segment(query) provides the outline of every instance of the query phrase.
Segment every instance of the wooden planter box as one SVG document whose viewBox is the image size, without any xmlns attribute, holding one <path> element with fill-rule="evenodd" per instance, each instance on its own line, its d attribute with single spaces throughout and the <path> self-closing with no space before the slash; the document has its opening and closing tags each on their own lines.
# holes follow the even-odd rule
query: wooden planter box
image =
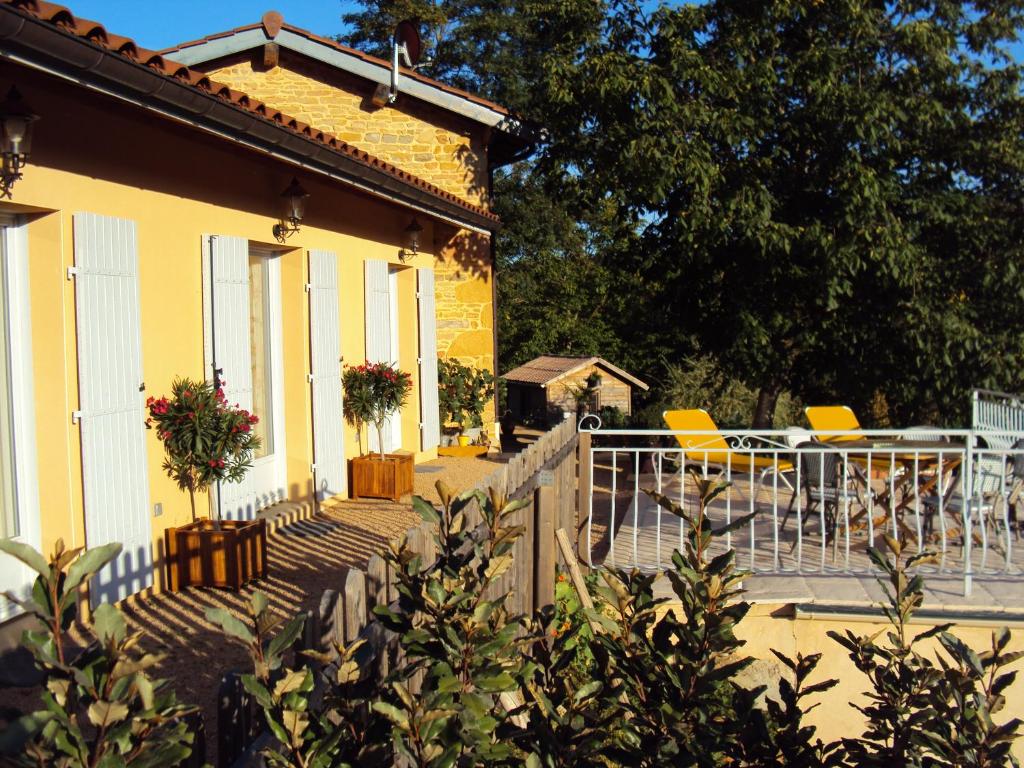
<svg viewBox="0 0 1024 768">
<path fill-rule="evenodd" d="M 465 458 L 482 456 L 488 453 L 489 446 L 476 446 L 472 445 L 466 446 L 456 446 L 438 447 L 438 456 L 461 457 Z"/>
<path fill-rule="evenodd" d="M 261 519 L 250 521 L 222 521 L 218 531 L 213 521 L 203 519 L 177 528 L 169 528 L 165 531 L 168 583 L 172 592 L 188 586 L 225 587 L 237 590 L 253 579 L 266 577 L 267 571 L 266 521 Z"/>
<path fill-rule="evenodd" d="M 351 479 L 350 490 L 351 498 L 356 499 L 360 497 L 387 498 L 397 502 L 402 496 L 413 492 L 414 467 L 412 454 L 385 454 L 383 460 L 376 455 L 358 457 L 350 460 Z"/>
</svg>

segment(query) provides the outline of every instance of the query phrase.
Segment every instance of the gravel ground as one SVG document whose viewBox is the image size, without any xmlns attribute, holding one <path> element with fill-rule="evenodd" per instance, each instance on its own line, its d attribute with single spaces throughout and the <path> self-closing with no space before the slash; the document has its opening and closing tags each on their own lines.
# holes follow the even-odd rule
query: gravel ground
<svg viewBox="0 0 1024 768">
<path fill-rule="evenodd" d="M 222 674 L 233 669 L 249 669 L 249 661 L 242 647 L 226 638 L 204 618 L 207 608 L 221 607 L 244 619 L 253 590 L 265 592 L 273 609 L 284 616 L 315 609 L 324 590 L 341 586 L 349 567 L 364 568 L 370 556 L 420 520 L 408 498 L 399 503 L 376 500 L 326 502 L 318 516 L 286 526 L 268 537 L 269 577 L 236 593 L 228 590 L 188 588 L 178 593 L 163 593 L 138 600 L 129 599 L 120 604 L 132 630 L 142 633 L 142 647 L 167 655 L 152 675 L 170 680 L 180 701 L 201 706 L 207 731 L 207 760 L 216 763 L 216 693 Z M 509 453 L 480 459 L 445 457 L 416 466 L 414 492 L 435 503 L 440 503 L 434 483 L 441 478 L 456 492 L 474 486 L 508 459 Z M 0 689 L 0 705 L 29 710 L 38 707 L 38 689 Z M 78 639 L 84 637 L 80 629 L 72 634 Z"/>
</svg>

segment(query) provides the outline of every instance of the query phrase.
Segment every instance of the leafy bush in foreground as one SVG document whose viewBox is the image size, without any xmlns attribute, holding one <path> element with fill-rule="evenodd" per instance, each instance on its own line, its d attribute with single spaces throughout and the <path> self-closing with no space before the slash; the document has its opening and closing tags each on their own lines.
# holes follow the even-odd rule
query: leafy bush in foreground
<svg viewBox="0 0 1024 768">
<path fill-rule="evenodd" d="M 194 737 L 182 719 L 195 708 L 179 705 L 164 681 L 150 679 L 146 672 L 161 661 L 161 655 L 146 653 L 140 646 L 141 633 L 129 633 L 120 610 L 111 604 L 102 604 L 94 611 L 90 628 L 94 640 L 76 655 L 67 634 L 76 614 L 79 589 L 121 551 L 121 544 L 109 544 L 88 550 L 66 549 L 59 539 L 48 561 L 30 546 L 0 538 L 0 551 L 19 559 L 39 574 L 27 601 L 6 592 L 6 596 L 42 622 L 43 631 L 25 631 L 23 641 L 46 678 L 42 710 L 21 717 L 0 738 L 0 750 L 22 765 L 71 767 L 168 766 L 181 764 L 190 754 Z"/>
<path fill-rule="evenodd" d="M 867 719 L 863 735 L 825 744 L 804 720 L 810 698 L 836 684 L 812 679 L 821 654 L 776 657 L 788 670 L 774 695 L 744 682 L 744 670 L 754 661 L 744 655 L 735 629 L 748 612 L 733 551 L 712 555 L 714 538 L 749 521 L 745 517 L 717 529 L 705 510 L 726 484 L 695 476 L 699 500 L 692 512 L 653 492 L 656 502 L 686 522 L 685 550 L 673 555 L 672 604 L 654 597 L 655 576 L 635 571 L 602 570 L 591 590 L 596 608 L 584 610 L 560 581 L 557 602 L 529 616 L 511 615 L 496 584 L 512 563 L 513 546 L 524 530 L 515 520 L 524 503 L 474 491 L 456 496 L 440 483 L 440 510 L 417 498 L 414 506 L 435 529 L 436 561 L 429 564 L 402 539 L 386 553 L 399 596 L 391 604 L 374 608 L 379 620 L 363 640 L 324 653 L 307 651 L 290 658 L 305 619 L 272 617 L 265 595 L 254 593 L 248 623 L 218 608 L 207 613 L 229 636 L 247 647 L 254 665 L 241 682 L 262 709 L 272 741 L 263 753 L 272 765 L 302 768 L 398 764 L 420 768 L 467 766 L 570 768 L 586 766 L 732 766 L 804 768 L 896 766 L 992 768 L 1016 763 L 1010 752 L 1020 721 L 994 724 L 1015 674 L 1004 669 L 1023 655 L 1007 651 L 1009 631 L 994 632 L 990 650 L 974 652 L 942 625 L 911 636 L 907 627 L 922 601 L 922 578 L 907 571 L 928 559 L 918 555 L 903 562 L 900 542 L 887 539 L 892 559 L 873 549 L 870 555 L 886 577 L 888 630 L 868 636 L 831 632 L 869 682 L 866 704 L 854 706 Z M 44 621 L 48 631 L 25 636 L 47 678 L 44 711 L 24 717 L 2 737 L 6 748 L 18 747 L 24 765 L 176 765 L 189 756 L 191 736 L 180 719 L 188 712 L 144 673 L 160 659 L 141 652 L 116 608 L 102 605 L 95 613 L 93 644 L 70 661 L 63 640 L 73 616 L 76 590 L 117 553 L 117 544 L 80 554 L 57 548 L 49 563 L 28 547 L 1 541 L 0 546 L 41 573 L 27 607 Z"/>
</svg>

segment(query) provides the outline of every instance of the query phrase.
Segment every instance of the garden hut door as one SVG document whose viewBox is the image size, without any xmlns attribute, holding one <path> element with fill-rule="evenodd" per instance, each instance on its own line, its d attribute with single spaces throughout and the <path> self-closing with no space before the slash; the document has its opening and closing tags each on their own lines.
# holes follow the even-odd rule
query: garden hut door
<svg viewBox="0 0 1024 768">
<path fill-rule="evenodd" d="M 322 500 L 347 491 L 346 465 L 344 451 L 343 408 L 341 377 L 341 368 L 338 271 L 337 256 L 334 252 L 311 250 L 309 256 L 310 357 L 314 455 L 314 480 L 317 498 Z"/>
<path fill-rule="evenodd" d="M 122 553 L 99 572 L 89 586 L 92 604 L 116 601 L 152 585 L 152 535 L 149 516 L 148 480 L 144 428 L 144 400 L 141 352 L 136 224 L 132 221 L 80 212 L 73 216 L 75 297 L 80 410 L 74 414 L 80 424 L 86 545 L 91 548 L 112 542 L 122 542 Z"/>
</svg>

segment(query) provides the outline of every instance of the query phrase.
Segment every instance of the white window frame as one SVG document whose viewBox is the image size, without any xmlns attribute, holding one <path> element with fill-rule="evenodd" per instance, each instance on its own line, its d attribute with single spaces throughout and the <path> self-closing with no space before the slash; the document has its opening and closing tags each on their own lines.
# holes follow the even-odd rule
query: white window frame
<svg viewBox="0 0 1024 768">
<path fill-rule="evenodd" d="M 0 212 L 0 234 L 4 239 L 5 258 L 0 266 L 0 289 L 6 292 L 8 339 L 6 349 L 0 346 L 0 352 L 7 353 L 11 380 L 11 406 L 13 446 L 14 494 L 19 533 L 14 539 L 41 550 L 41 533 L 39 509 L 31 322 L 27 225 L 22 218 Z M 25 573 L 22 582 L 4 587 L 28 594 L 35 575 L 23 565 Z M 0 622 L 17 615 L 22 610 L 0 597 Z"/>
</svg>

